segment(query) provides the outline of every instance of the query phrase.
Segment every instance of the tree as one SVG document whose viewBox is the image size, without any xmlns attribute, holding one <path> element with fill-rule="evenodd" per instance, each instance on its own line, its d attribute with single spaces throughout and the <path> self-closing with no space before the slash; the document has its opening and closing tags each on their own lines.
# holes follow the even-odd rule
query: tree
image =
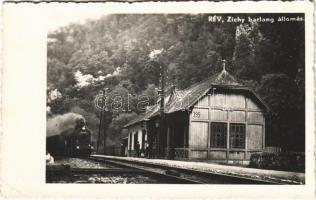
<svg viewBox="0 0 316 200">
<path fill-rule="evenodd" d="M 305 125 L 300 122 L 305 121 L 304 113 L 305 114 L 304 110 L 301 110 L 301 106 L 298 95 L 299 89 L 293 80 L 291 80 L 289 76 L 285 74 L 270 74 L 263 77 L 259 86 L 258 91 L 271 108 L 273 113 L 268 117 L 267 128 L 267 132 L 269 132 L 268 143 L 273 145 L 280 146 L 285 150 L 297 150 L 304 151 L 305 129 Z"/>
<path fill-rule="evenodd" d="M 149 96 L 148 105 L 155 104 L 159 81 L 160 66 L 152 65 L 150 55 L 154 50 L 163 49 L 158 61 L 166 67 L 166 84 L 167 88 L 174 85 L 182 90 L 219 72 L 222 68 L 222 59 L 227 59 L 227 70 L 242 80 L 248 86 L 256 89 L 272 108 L 277 115 L 271 116 L 272 120 L 267 131 L 267 136 L 276 136 L 268 141 L 282 146 L 284 140 L 289 144 L 298 141 L 301 148 L 304 144 L 303 140 L 305 100 L 305 85 L 304 68 L 305 64 L 304 39 L 304 22 L 260 23 L 208 23 L 208 14 L 155 14 L 151 15 L 129 14 L 115 14 L 105 16 L 96 20 L 90 20 L 83 24 L 71 24 L 48 34 L 47 57 L 47 94 L 56 89 L 60 92 L 62 97 L 46 103 L 50 109 L 49 116 L 66 113 L 71 111 L 86 112 L 100 120 L 100 111 L 94 106 L 94 101 L 101 89 L 108 88 L 108 93 L 110 109 L 108 114 L 107 125 L 117 118 L 125 113 L 142 113 L 147 103 L 144 96 Z M 89 122 L 93 127 L 93 133 L 98 131 L 93 122 Z M 138 109 L 140 100 L 142 109 Z"/>
<path fill-rule="evenodd" d="M 137 115 L 136 113 L 123 113 L 114 118 L 112 122 L 109 126 L 107 133 L 107 145 L 110 146 L 116 146 L 121 143 L 121 138 L 126 137 L 128 136 L 123 132 L 122 131 L 122 127 L 127 124 L 130 120 L 131 120 L 138 116 Z"/>
</svg>

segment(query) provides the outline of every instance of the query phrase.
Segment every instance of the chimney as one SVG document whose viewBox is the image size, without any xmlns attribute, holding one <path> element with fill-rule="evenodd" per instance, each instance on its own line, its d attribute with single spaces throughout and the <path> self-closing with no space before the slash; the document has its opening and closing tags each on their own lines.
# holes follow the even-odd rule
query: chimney
<svg viewBox="0 0 316 200">
<path fill-rule="evenodd" d="M 221 71 L 226 72 L 226 62 L 227 62 L 224 58 L 222 61 L 223 70 Z"/>
</svg>

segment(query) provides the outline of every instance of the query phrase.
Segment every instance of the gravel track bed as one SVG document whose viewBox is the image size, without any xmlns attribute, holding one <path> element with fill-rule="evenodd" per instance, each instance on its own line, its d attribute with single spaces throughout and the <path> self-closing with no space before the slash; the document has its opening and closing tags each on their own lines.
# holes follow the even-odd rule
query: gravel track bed
<svg viewBox="0 0 316 200">
<path fill-rule="evenodd" d="M 101 174 L 86 175 L 78 174 L 77 175 L 73 175 L 72 177 L 63 176 L 59 176 L 51 178 L 46 182 L 51 183 L 80 183 L 109 184 L 147 184 L 162 183 L 158 181 L 160 180 L 150 177 L 140 175 L 132 176 L 127 174 L 123 174 L 119 176 L 105 176 Z"/>
<path fill-rule="evenodd" d="M 109 168 L 113 168 L 115 167 L 109 164 L 98 162 L 88 160 L 80 158 L 61 158 L 63 159 L 56 160 L 54 164 L 55 165 L 62 165 L 60 164 L 68 165 L 72 168 L 87 168 L 100 169 Z"/>
</svg>

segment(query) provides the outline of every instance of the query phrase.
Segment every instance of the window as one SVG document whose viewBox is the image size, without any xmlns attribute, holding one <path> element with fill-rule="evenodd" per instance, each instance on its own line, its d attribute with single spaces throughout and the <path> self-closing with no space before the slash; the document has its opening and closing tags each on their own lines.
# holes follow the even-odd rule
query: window
<svg viewBox="0 0 316 200">
<path fill-rule="evenodd" d="M 230 148 L 245 148 L 245 124 L 241 124 L 234 123 L 230 124 Z"/>
<path fill-rule="evenodd" d="M 210 142 L 210 146 L 214 148 L 226 148 L 226 143 L 227 127 L 227 123 L 211 123 L 211 127 Z"/>
</svg>

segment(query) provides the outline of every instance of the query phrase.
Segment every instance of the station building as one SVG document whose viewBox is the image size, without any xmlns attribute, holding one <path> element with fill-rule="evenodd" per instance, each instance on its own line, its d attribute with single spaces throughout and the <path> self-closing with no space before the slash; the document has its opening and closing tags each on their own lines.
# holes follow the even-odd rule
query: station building
<svg viewBox="0 0 316 200">
<path fill-rule="evenodd" d="M 247 164 L 252 153 L 261 152 L 265 149 L 265 115 L 269 110 L 267 104 L 252 90 L 242 84 L 226 71 L 225 66 L 221 72 L 203 81 L 183 90 L 179 90 L 173 86 L 167 94 L 164 101 L 163 114 L 160 112 L 161 107 L 159 101 L 156 105 L 148 107 L 147 111 L 143 114 L 134 119 L 124 126 L 128 131 L 128 156 L 135 156 L 135 146 L 137 140 L 140 145 L 140 149 L 143 151 L 149 146 L 150 157 L 180 160 L 204 160 L 213 162 L 239 164 Z"/>
</svg>

